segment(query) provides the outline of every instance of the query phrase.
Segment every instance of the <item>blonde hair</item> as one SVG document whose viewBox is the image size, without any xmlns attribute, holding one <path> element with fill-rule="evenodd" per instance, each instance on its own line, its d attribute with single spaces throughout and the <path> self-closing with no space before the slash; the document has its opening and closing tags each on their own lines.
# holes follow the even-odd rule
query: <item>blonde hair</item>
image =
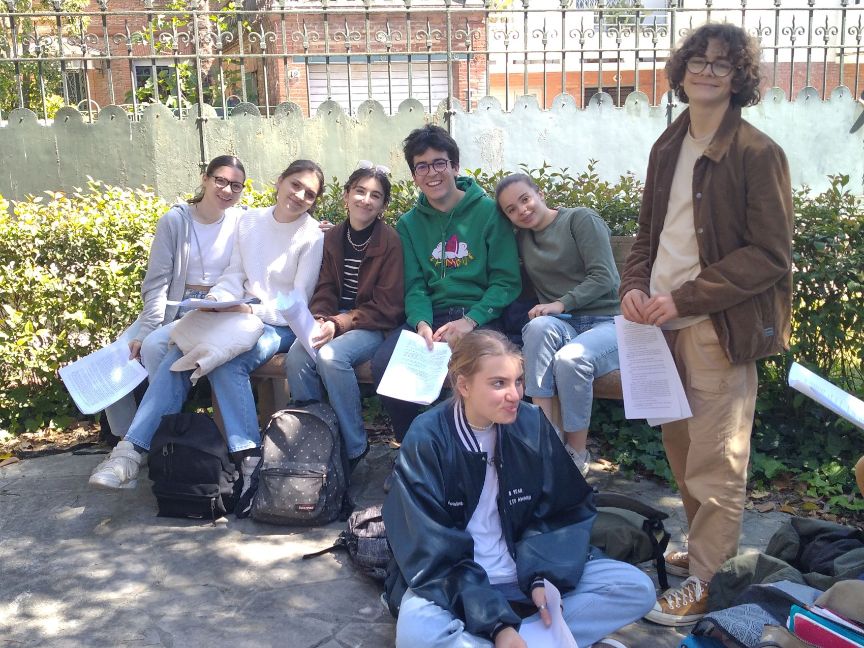
<svg viewBox="0 0 864 648">
<path fill-rule="evenodd" d="M 454 397 L 460 400 L 460 395 L 456 385 L 459 376 L 469 379 L 480 370 L 480 363 L 484 358 L 491 357 L 509 356 L 518 360 L 521 367 L 523 363 L 523 357 L 519 348 L 511 342 L 508 338 L 498 331 L 484 329 L 470 332 L 464 335 L 459 341 L 453 351 L 448 364 L 448 373 Z"/>
</svg>

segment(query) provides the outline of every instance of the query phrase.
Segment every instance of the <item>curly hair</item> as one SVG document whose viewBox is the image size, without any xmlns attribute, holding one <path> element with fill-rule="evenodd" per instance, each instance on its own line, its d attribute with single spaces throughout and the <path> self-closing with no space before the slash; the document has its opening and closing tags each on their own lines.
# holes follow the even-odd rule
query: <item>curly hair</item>
<svg viewBox="0 0 864 648">
<path fill-rule="evenodd" d="M 761 97 L 759 86 L 761 81 L 760 58 L 760 49 L 756 40 L 739 27 L 724 23 L 708 23 L 691 32 L 673 53 L 666 65 L 666 74 L 671 87 L 680 101 L 688 103 L 689 99 L 681 85 L 687 72 L 686 63 L 691 57 L 705 55 L 710 39 L 717 39 L 726 46 L 727 57 L 733 66 L 731 105 L 742 107 L 756 105 Z"/>
</svg>

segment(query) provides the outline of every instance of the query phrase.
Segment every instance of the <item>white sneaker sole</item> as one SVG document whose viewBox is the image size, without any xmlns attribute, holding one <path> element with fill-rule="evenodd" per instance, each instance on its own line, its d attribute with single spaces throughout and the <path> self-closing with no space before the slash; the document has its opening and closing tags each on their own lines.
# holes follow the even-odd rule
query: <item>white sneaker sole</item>
<svg viewBox="0 0 864 648">
<path fill-rule="evenodd" d="M 665 563 L 667 573 L 671 575 L 677 576 L 682 578 L 686 578 L 690 576 L 689 568 L 685 568 L 675 565 L 668 563 Z"/>
<path fill-rule="evenodd" d="M 656 610 L 651 610 L 645 615 L 644 619 L 663 626 L 675 627 L 691 625 L 699 621 L 705 614 L 677 615 L 669 614 Z"/>
<path fill-rule="evenodd" d="M 135 489 L 137 486 L 137 478 L 119 485 L 115 480 L 109 480 L 98 478 L 92 475 L 88 482 L 90 486 L 102 490 L 120 490 Z"/>
</svg>

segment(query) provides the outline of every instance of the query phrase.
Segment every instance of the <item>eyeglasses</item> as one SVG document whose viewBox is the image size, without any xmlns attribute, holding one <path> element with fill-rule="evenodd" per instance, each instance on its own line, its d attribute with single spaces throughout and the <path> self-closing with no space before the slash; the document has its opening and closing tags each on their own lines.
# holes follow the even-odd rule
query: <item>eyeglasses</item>
<svg viewBox="0 0 864 648">
<path fill-rule="evenodd" d="M 721 78 L 727 76 L 732 72 L 734 68 L 731 62 L 727 59 L 721 58 L 709 62 L 705 57 L 692 57 L 687 60 L 686 66 L 688 71 L 694 74 L 698 74 L 704 71 L 709 65 L 714 76 Z"/>
<path fill-rule="evenodd" d="M 244 188 L 244 183 L 235 181 L 231 181 L 221 176 L 207 176 L 213 178 L 214 182 L 217 187 L 221 189 L 230 186 L 231 191 L 236 194 L 242 192 Z"/>
<path fill-rule="evenodd" d="M 382 165 L 375 164 L 371 161 L 367 160 L 359 160 L 357 168 L 360 169 L 373 169 L 378 172 L 385 175 L 390 175 L 391 171 L 389 167 Z"/>
<path fill-rule="evenodd" d="M 430 169 L 434 169 L 435 172 L 440 173 L 444 172 L 449 166 L 452 160 L 440 158 L 434 160 L 430 163 L 421 162 L 414 165 L 414 174 L 417 176 L 425 176 L 429 174 Z"/>
</svg>

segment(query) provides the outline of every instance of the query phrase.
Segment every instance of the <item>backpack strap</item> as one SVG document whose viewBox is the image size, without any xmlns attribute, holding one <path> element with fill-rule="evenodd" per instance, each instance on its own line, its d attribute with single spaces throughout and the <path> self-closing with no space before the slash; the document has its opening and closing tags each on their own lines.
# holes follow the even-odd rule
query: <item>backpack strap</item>
<svg viewBox="0 0 864 648">
<path fill-rule="evenodd" d="M 340 550 L 347 550 L 347 536 L 345 531 L 342 531 L 332 545 L 321 550 L 303 555 L 302 558 L 304 560 L 320 556 L 325 554 L 334 552 Z"/>
<path fill-rule="evenodd" d="M 619 493 L 597 493 L 595 501 L 597 507 L 616 508 L 631 511 L 645 518 L 642 525 L 642 529 L 650 539 L 653 550 L 655 565 L 660 586 L 664 590 L 669 588 L 668 576 L 665 561 L 665 555 L 671 535 L 664 527 L 663 520 L 668 519 L 669 515 L 635 498 Z"/>
</svg>

